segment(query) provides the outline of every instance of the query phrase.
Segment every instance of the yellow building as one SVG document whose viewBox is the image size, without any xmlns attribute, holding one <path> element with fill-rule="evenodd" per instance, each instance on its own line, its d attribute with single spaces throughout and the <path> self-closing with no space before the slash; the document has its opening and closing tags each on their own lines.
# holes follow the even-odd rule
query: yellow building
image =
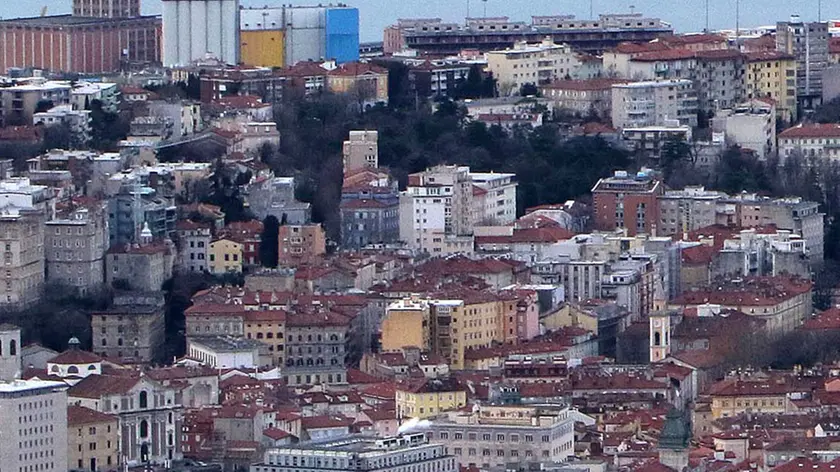
<svg viewBox="0 0 840 472">
<path fill-rule="evenodd" d="M 746 98 L 770 98 L 775 100 L 778 117 L 783 120 L 790 122 L 797 118 L 796 83 L 796 63 L 794 57 L 777 51 L 763 51 L 746 54 L 744 79 Z"/>
<path fill-rule="evenodd" d="M 388 104 L 388 70 L 372 64 L 355 62 L 343 64 L 330 71 L 327 76 L 327 88 L 334 93 L 343 94 L 356 94 L 361 102 L 367 106 L 379 103 Z"/>
<path fill-rule="evenodd" d="M 242 30 L 240 34 L 241 50 L 240 48 L 241 61 L 245 66 L 264 67 L 285 67 L 285 35 L 283 30 Z"/>
<path fill-rule="evenodd" d="M 789 413 L 790 405 L 788 399 L 788 394 L 791 390 L 785 378 L 765 378 L 748 380 L 734 379 L 727 379 L 716 383 L 710 388 L 711 406 L 711 411 L 713 419 L 724 417 L 732 417 L 746 412 L 763 414 L 784 413 Z"/>
<path fill-rule="evenodd" d="M 450 350 L 441 349 L 440 354 L 449 361 L 450 368 L 456 370 L 464 369 L 464 355 L 466 350 L 471 349 L 489 347 L 495 342 L 504 343 L 503 320 L 503 311 L 506 303 L 493 294 L 476 292 L 463 297 L 463 306 L 454 307 L 461 313 L 452 316 L 451 335 L 451 346 Z"/>
<path fill-rule="evenodd" d="M 208 268 L 211 274 L 242 273 L 243 246 L 240 243 L 227 239 L 219 239 L 210 243 L 208 252 L 209 264 Z"/>
<path fill-rule="evenodd" d="M 395 391 L 395 397 L 397 417 L 406 419 L 413 418 L 426 418 L 434 416 L 442 412 L 461 408 L 466 405 L 466 391 L 456 385 L 454 379 L 427 379 L 414 379 L 397 384 Z"/>
<path fill-rule="evenodd" d="M 244 314 L 244 334 L 247 339 L 255 339 L 266 345 L 272 360 L 274 366 L 285 366 L 285 332 L 286 312 L 282 310 L 268 309 L 270 310 L 246 310 Z"/>
<path fill-rule="evenodd" d="M 119 447 L 118 417 L 100 412 L 81 406 L 69 405 L 67 416 L 67 452 L 68 470 L 81 470 L 94 471 L 119 469 L 120 452 Z"/>
<path fill-rule="evenodd" d="M 408 298 L 403 300 L 397 301 L 388 306 L 385 317 L 381 325 L 381 351 L 386 352 L 402 352 L 403 347 L 417 347 L 424 351 L 430 349 L 430 304 L 429 300 L 414 298 Z"/>
</svg>

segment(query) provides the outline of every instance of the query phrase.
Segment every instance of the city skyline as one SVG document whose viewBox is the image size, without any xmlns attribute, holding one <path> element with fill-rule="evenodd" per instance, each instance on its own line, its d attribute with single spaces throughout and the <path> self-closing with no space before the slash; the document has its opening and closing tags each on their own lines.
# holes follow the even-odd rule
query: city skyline
<svg viewBox="0 0 840 472">
<path fill-rule="evenodd" d="M 572 14 L 582 18 L 588 18 L 591 10 L 596 16 L 600 13 L 618 13 L 634 11 L 649 16 L 658 17 L 672 24 L 677 32 L 699 32 L 705 27 L 705 17 L 702 3 L 695 4 L 687 2 L 664 11 L 660 3 L 653 0 L 594 0 L 590 2 L 558 2 L 550 0 L 533 0 L 526 9 L 513 2 L 470 0 L 447 1 L 443 0 L 390 2 L 385 0 L 357 0 L 348 4 L 359 9 L 361 18 L 360 31 L 362 41 L 380 41 L 384 27 L 395 22 L 399 18 L 422 17 L 439 17 L 447 21 L 464 21 L 469 3 L 471 16 L 483 16 L 485 5 L 489 16 L 508 16 L 514 20 L 527 20 L 533 15 Z M 818 17 L 818 0 L 798 3 L 798 10 L 791 10 L 789 2 L 781 0 L 740 0 L 740 27 L 745 28 L 769 25 L 786 20 L 793 14 L 798 14 L 804 21 L 815 21 Z M 70 13 L 71 0 L 45 0 L 41 2 L 28 2 L 24 5 L 0 4 L 0 17 L 7 19 L 15 17 L 38 16 L 45 5 L 49 15 Z M 734 29 L 736 22 L 736 1 L 709 0 L 709 23 L 711 29 Z M 840 3 L 822 2 L 821 20 L 840 19 Z M 142 5 L 142 14 L 161 14 L 160 0 L 143 0 Z M 242 0 L 242 6 L 263 6 L 270 2 L 258 0 Z M 314 5 L 319 2 L 295 1 L 294 5 Z M 277 7 L 284 2 L 276 2 Z"/>
</svg>

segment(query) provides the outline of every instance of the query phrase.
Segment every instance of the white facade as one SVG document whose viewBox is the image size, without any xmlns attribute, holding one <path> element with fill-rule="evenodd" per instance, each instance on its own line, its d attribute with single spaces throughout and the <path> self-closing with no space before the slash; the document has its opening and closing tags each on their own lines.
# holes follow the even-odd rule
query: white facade
<svg viewBox="0 0 840 472">
<path fill-rule="evenodd" d="M 744 149 L 752 150 L 759 159 L 763 160 L 776 153 L 776 110 L 773 104 L 759 100 L 753 100 L 741 104 L 730 110 L 724 110 L 715 117 L 714 131 L 724 131 L 727 145 L 737 145 Z"/>
<path fill-rule="evenodd" d="M 617 128 L 663 125 L 670 120 L 678 120 L 680 125 L 697 126 L 697 97 L 691 80 L 680 79 L 678 80 L 669 80 L 638 82 L 623 84 L 616 84 L 612 86 L 612 116 L 613 126 Z"/>
<path fill-rule="evenodd" d="M 67 470 L 67 403 L 66 384 L 61 382 L 34 380 L 17 380 L 7 383 L 0 383 L 0 425 L 2 425 L 2 440 L 0 440 L 0 462 L 4 471 L 19 472 L 27 471 L 62 472 Z"/>
<path fill-rule="evenodd" d="M 516 193 L 518 185 L 515 181 L 515 174 L 490 172 L 486 173 L 469 172 L 470 177 L 474 185 L 486 191 L 483 200 L 483 213 L 480 220 L 475 220 L 476 225 L 483 222 L 491 222 L 495 225 L 505 225 L 512 224 L 516 219 L 517 204 Z M 473 199 L 475 204 L 480 199 Z"/>
<path fill-rule="evenodd" d="M 163 0 L 163 63 L 164 67 L 187 66 L 193 61 L 205 58 L 208 54 L 227 64 L 239 64 L 240 46 L 239 33 L 240 29 L 239 0 Z"/>
<path fill-rule="evenodd" d="M 187 341 L 187 352 L 189 357 L 200 361 L 207 366 L 217 369 L 239 368 L 252 369 L 261 367 L 259 352 L 260 344 L 257 340 L 238 339 L 221 337 L 189 337 Z"/>
</svg>

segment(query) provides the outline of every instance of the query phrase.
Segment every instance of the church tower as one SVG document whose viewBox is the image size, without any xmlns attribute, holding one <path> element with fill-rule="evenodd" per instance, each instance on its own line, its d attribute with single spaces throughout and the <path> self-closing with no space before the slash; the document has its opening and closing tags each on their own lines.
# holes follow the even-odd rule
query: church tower
<svg viewBox="0 0 840 472">
<path fill-rule="evenodd" d="M 671 317 L 669 312 L 665 311 L 658 311 L 650 314 L 649 319 L 649 340 L 650 362 L 652 363 L 661 361 L 669 355 L 671 351 Z"/>
<path fill-rule="evenodd" d="M 689 455 L 690 430 L 682 411 L 672 407 L 668 413 L 660 435 L 658 447 L 659 457 L 659 462 L 679 472 L 683 472 L 688 467 Z"/>
<path fill-rule="evenodd" d="M 21 332 L 19 327 L 9 324 L 0 324 L 0 382 L 11 382 L 20 377 L 21 371 Z"/>
</svg>

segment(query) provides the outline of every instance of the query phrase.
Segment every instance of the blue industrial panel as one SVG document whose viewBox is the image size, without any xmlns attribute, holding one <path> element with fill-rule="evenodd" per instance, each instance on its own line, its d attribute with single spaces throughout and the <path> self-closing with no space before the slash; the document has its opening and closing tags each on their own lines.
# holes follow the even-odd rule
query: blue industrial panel
<svg viewBox="0 0 840 472">
<path fill-rule="evenodd" d="M 339 63 L 353 62 L 359 60 L 359 13 L 357 8 L 328 8 L 326 12 L 326 58 L 330 59 L 334 59 Z"/>
</svg>

